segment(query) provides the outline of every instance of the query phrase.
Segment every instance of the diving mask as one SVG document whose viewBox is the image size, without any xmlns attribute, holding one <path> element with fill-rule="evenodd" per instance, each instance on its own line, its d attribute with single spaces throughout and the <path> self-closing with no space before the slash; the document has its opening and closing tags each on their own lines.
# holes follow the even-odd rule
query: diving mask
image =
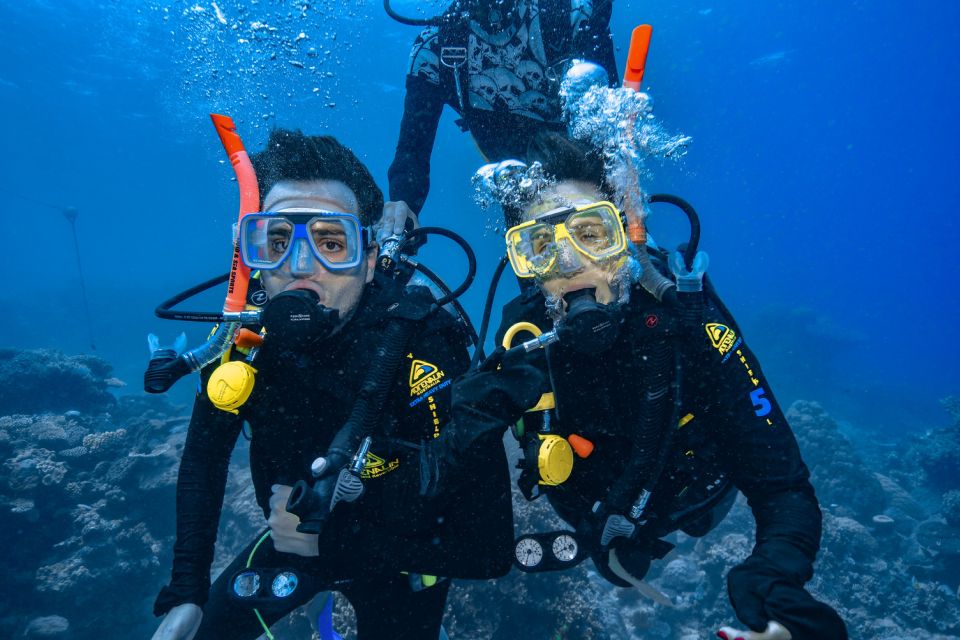
<svg viewBox="0 0 960 640">
<path fill-rule="evenodd" d="M 627 249 L 626 238 L 619 211 L 610 202 L 603 201 L 581 206 L 566 206 L 550 211 L 522 224 L 510 228 L 505 235 L 509 260 L 516 275 L 521 278 L 545 277 L 556 271 L 563 271 L 564 246 L 571 247 L 580 255 L 594 262 L 599 262 L 622 254 Z"/>
<path fill-rule="evenodd" d="M 303 208 L 292 208 L 274 212 L 252 213 L 241 217 L 239 233 L 242 260 L 250 269 L 270 270 L 279 268 L 289 259 L 291 273 L 313 273 L 312 256 L 328 270 L 337 271 L 356 268 L 364 257 L 365 231 L 355 214 Z"/>
</svg>

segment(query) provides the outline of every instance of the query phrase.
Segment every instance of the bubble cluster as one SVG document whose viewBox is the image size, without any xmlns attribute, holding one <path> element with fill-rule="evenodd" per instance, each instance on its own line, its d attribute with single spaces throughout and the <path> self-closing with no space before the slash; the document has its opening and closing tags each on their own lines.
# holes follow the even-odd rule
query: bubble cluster
<svg viewBox="0 0 960 640">
<path fill-rule="evenodd" d="M 368 11 L 363 0 L 325 0 L 290 3 L 277 0 L 220 0 L 216 2 L 156 3 L 150 7 L 160 17 L 174 44 L 175 64 L 180 72 L 170 106 L 202 104 L 208 110 L 243 114 L 246 126 L 255 128 L 264 124 L 272 125 L 278 111 L 306 103 L 327 109 L 336 109 L 339 90 L 339 68 L 349 60 L 360 37 L 363 13 Z M 338 38 L 339 33 L 347 33 L 356 37 Z"/>
<path fill-rule="evenodd" d="M 471 179 L 474 190 L 474 200 L 483 211 L 498 204 L 506 211 L 521 211 L 537 198 L 548 186 L 555 184 L 555 180 L 544 174 L 541 163 L 535 162 L 529 165 L 513 158 L 497 163 L 493 163 L 482 166 Z M 495 233 L 502 229 L 494 228 Z"/>
<path fill-rule="evenodd" d="M 647 158 L 679 159 L 684 156 L 692 139 L 688 136 L 668 133 L 653 115 L 653 101 L 648 94 L 625 88 L 594 86 L 583 92 L 577 101 L 568 104 L 568 130 L 571 137 L 584 140 L 603 151 L 608 182 L 617 190 L 622 206 L 643 215 L 645 198 L 640 179 L 649 175 L 645 162 Z"/>
</svg>

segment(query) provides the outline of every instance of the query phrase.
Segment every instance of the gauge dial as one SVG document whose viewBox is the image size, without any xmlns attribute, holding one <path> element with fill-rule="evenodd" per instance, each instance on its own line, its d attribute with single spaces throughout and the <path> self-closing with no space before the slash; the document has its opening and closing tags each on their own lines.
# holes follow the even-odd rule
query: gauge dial
<svg viewBox="0 0 960 640">
<path fill-rule="evenodd" d="M 273 595 L 279 598 L 285 598 L 292 594 L 297 588 L 299 581 L 297 575 L 289 571 L 285 571 L 278 574 L 274 579 L 272 583 L 272 589 Z"/>
<path fill-rule="evenodd" d="M 540 543 L 534 539 L 530 538 L 523 538 L 517 542 L 515 549 L 515 555 L 518 562 L 525 567 L 533 567 L 539 564 L 543 558 L 543 549 Z"/>
<path fill-rule="evenodd" d="M 570 535 L 562 534 L 555 538 L 552 545 L 552 552 L 557 559 L 563 562 L 569 562 L 576 558 L 578 551 L 578 544 L 575 538 Z"/>
</svg>

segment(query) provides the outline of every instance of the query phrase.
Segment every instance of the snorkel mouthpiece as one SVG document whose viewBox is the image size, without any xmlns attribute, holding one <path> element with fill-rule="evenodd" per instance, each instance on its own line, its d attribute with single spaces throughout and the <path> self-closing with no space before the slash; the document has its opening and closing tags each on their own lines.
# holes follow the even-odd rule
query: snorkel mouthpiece
<svg viewBox="0 0 960 640">
<path fill-rule="evenodd" d="M 619 319 L 614 305 L 606 305 L 598 303 L 595 296 L 595 289 L 581 289 L 563 296 L 568 306 L 560 331 L 561 341 L 579 352 L 592 354 L 604 352 L 612 348 L 619 334 Z"/>
<path fill-rule="evenodd" d="M 261 321 L 269 341 L 274 340 L 290 348 L 303 345 L 327 337 L 333 333 L 339 323 L 339 314 L 337 310 L 328 308 L 319 303 L 319 297 L 314 291 L 300 289 L 281 293 L 270 299 L 262 312 Z"/>
</svg>

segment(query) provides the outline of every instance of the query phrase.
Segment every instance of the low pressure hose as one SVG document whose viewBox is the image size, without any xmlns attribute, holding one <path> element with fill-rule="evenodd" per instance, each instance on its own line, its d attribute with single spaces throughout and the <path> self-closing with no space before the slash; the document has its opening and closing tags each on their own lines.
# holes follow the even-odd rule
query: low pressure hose
<svg viewBox="0 0 960 640">
<path fill-rule="evenodd" d="M 440 227 L 419 227 L 405 236 L 396 250 L 401 253 L 404 247 L 422 236 L 429 235 L 439 235 L 447 238 L 457 243 L 464 252 L 468 261 L 468 272 L 463 282 L 449 293 L 435 302 L 441 307 L 458 298 L 469 288 L 476 276 L 477 266 L 476 256 L 472 248 L 463 237 L 448 229 Z"/>
<path fill-rule="evenodd" d="M 633 439 L 629 463 L 603 501 L 609 511 L 624 513 L 630 507 L 630 502 L 638 488 L 647 485 L 656 468 L 662 444 L 667 435 L 666 430 L 676 425 L 665 425 L 670 414 L 671 400 L 671 360 L 674 353 L 668 341 L 658 340 L 648 343 L 644 351 L 647 372 L 643 376 L 643 386 L 646 390 L 643 396 L 639 420 L 640 424 Z"/>
<path fill-rule="evenodd" d="M 646 245 L 636 247 L 635 256 L 642 268 L 642 273 L 639 284 L 659 301 L 666 302 L 670 302 L 673 298 L 671 294 L 671 290 L 675 290 L 676 286 L 674 282 L 659 272 L 659 271 L 652 263 L 649 255 L 646 249 Z"/>
<path fill-rule="evenodd" d="M 636 246 L 636 257 L 642 268 L 642 274 L 639 284 L 659 301 L 667 303 L 673 306 L 677 305 L 676 286 L 674 282 L 659 272 L 652 264 L 645 246 Z M 681 209 L 687 217 L 690 227 L 690 235 L 683 256 L 684 264 L 688 270 L 693 268 L 700 240 L 700 224 L 699 217 L 693 206 L 680 197 L 670 194 L 654 194 L 649 197 L 648 203 L 666 203 L 671 204 Z"/>
<path fill-rule="evenodd" d="M 371 435 L 381 415 L 386 398 L 391 389 L 405 352 L 407 343 L 413 331 L 413 322 L 394 318 L 388 324 L 365 379 L 358 393 L 348 420 L 335 436 L 324 458 L 326 463 L 322 468 L 335 473 L 345 465 Z M 310 486 L 305 480 L 298 481 L 291 492 L 286 509 L 301 519 L 301 526 L 298 530 L 316 533 L 322 528 L 328 514 L 325 510 L 333 497 L 333 493 L 327 496 L 326 491 L 337 490 L 329 473 Z M 362 459 L 356 463 L 362 465 Z"/>
</svg>

